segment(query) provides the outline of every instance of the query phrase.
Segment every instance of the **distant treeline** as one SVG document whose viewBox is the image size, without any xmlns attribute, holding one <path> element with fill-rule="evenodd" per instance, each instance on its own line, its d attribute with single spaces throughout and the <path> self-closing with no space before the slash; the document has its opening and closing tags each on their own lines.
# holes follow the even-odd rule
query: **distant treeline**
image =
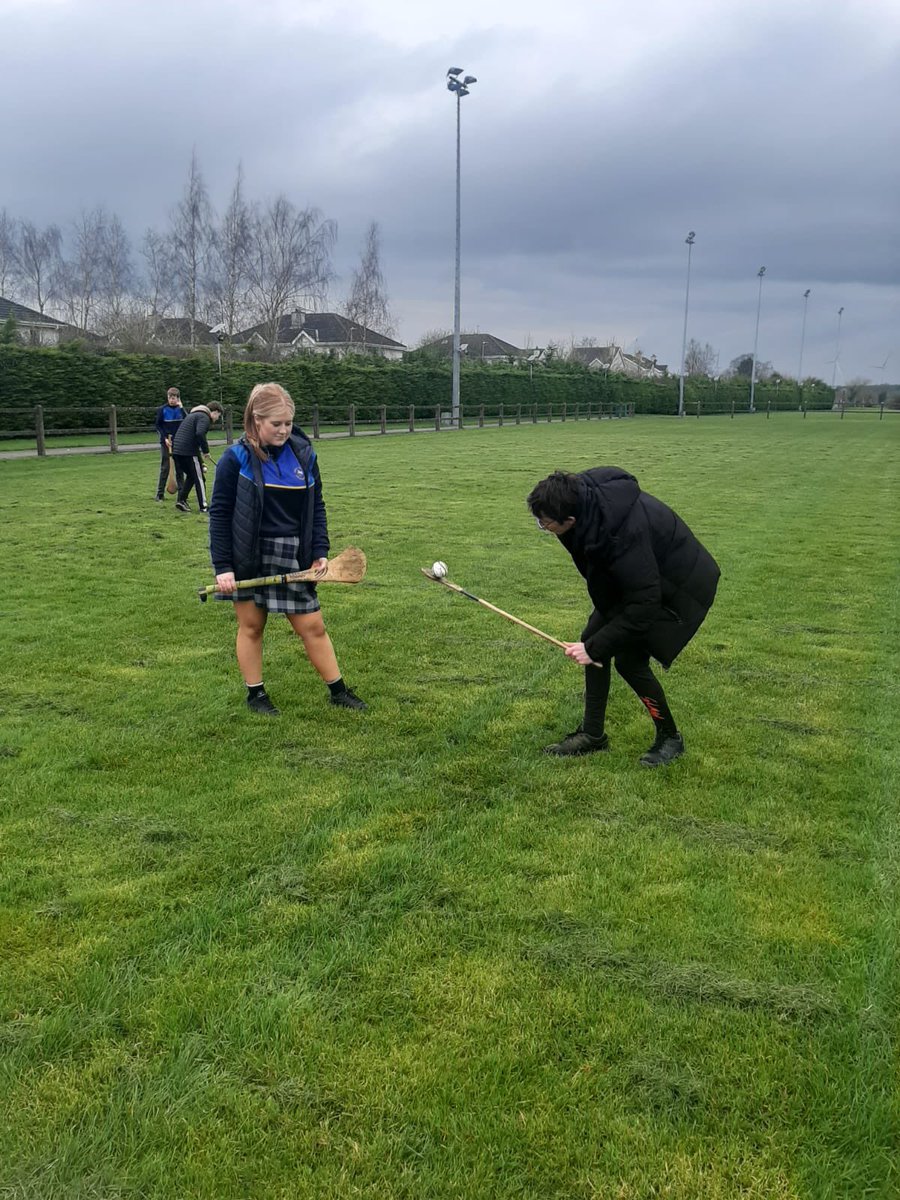
<svg viewBox="0 0 900 1200">
<path fill-rule="evenodd" d="M 43 406 L 48 428 L 96 424 L 112 403 L 130 411 L 130 423 L 150 424 L 170 385 L 178 387 L 187 408 L 219 399 L 232 409 L 237 422 L 253 385 L 273 378 L 287 388 L 296 403 L 299 424 L 308 423 L 315 405 L 324 419 L 331 412 L 345 412 L 352 403 L 360 413 L 373 412 L 383 405 L 396 414 L 414 407 L 450 409 L 451 364 L 391 362 L 375 359 L 299 356 L 274 363 L 222 362 L 220 376 L 215 359 L 207 356 L 183 358 L 113 352 L 81 353 L 75 343 L 71 348 L 47 349 L 0 345 L 0 432 L 22 428 L 22 418 L 38 404 Z M 676 414 L 678 406 L 679 379 L 637 380 L 595 372 L 574 365 L 552 369 L 461 365 L 460 401 L 467 411 L 483 406 L 488 417 L 497 414 L 500 404 L 508 414 L 537 404 L 541 411 L 604 405 L 632 405 L 636 414 Z M 685 409 L 692 416 L 699 402 L 704 412 L 748 410 L 750 382 L 743 378 L 716 381 L 689 377 L 685 382 Z M 755 409 L 831 409 L 835 393 L 822 382 L 805 383 L 801 394 L 795 382 L 756 382 Z"/>
</svg>

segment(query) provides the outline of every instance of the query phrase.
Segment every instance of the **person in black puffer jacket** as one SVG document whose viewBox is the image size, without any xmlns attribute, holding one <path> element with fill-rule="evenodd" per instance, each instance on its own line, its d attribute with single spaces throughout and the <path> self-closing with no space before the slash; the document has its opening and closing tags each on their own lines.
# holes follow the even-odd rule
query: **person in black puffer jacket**
<svg viewBox="0 0 900 1200">
<path fill-rule="evenodd" d="M 315 584 L 301 582 L 238 589 L 235 581 L 312 569 L 325 573 L 329 543 L 321 478 L 314 448 L 308 438 L 293 423 L 295 407 L 288 392 L 275 382 L 254 386 L 244 412 L 244 436 L 219 457 L 210 511 L 210 551 L 219 599 L 233 601 L 238 624 L 236 657 L 247 688 L 246 704 L 251 711 L 266 715 L 279 715 L 264 687 L 262 669 L 262 640 L 269 613 L 283 613 L 303 643 L 308 658 L 328 687 L 333 706 L 364 711 L 367 706 L 344 682 L 320 609 Z"/>
<path fill-rule="evenodd" d="M 566 643 L 566 655 L 585 667 L 584 717 L 580 728 L 545 750 L 564 757 L 609 749 L 605 718 L 612 664 L 641 699 L 654 723 L 657 738 L 639 762 L 648 767 L 665 766 L 684 753 L 684 745 L 663 690 L 649 663 L 652 656 L 667 669 L 700 627 L 715 598 L 720 572 L 715 560 L 676 513 L 658 499 L 642 491 L 633 475 L 615 467 L 599 467 L 576 475 L 559 471 L 538 483 L 526 500 L 540 528 L 557 536 L 585 580 L 594 608 L 578 642 Z"/>
</svg>

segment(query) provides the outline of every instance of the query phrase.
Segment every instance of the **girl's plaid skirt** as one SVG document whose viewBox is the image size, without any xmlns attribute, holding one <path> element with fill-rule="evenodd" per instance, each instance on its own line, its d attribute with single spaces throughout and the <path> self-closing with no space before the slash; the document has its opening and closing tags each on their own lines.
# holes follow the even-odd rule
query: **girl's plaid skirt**
<svg viewBox="0 0 900 1200">
<path fill-rule="evenodd" d="M 217 599 L 240 601 L 252 600 L 259 607 L 271 613 L 296 614 L 318 612 L 320 607 L 314 584 L 300 583 L 271 585 L 256 589 L 241 589 L 229 596 L 217 596 Z M 260 577 L 288 573 L 300 570 L 297 556 L 299 547 L 299 537 L 286 537 L 268 538 L 262 537 L 260 541 Z"/>
</svg>

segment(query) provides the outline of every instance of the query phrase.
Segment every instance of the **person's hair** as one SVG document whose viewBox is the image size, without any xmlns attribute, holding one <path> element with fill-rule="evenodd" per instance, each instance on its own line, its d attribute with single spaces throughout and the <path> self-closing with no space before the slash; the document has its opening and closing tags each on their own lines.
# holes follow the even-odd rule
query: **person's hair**
<svg viewBox="0 0 900 1200">
<path fill-rule="evenodd" d="M 214 412 L 223 413 L 224 409 L 222 404 L 217 401 L 213 401 L 208 405 L 206 406 L 210 412 L 210 413 Z"/>
<path fill-rule="evenodd" d="M 547 518 L 561 525 L 570 517 L 577 516 L 580 508 L 580 493 L 577 475 L 558 470 L 539 482 L 529 494 L 526 501 L 533 515 L 539 519 Z"/>
<path fill-rule="evenodd" d="M 167 397 L 170 397 L 174 396 L 180 398 L 180 390 L 176 387 L 170 387 L 167 392 Z"/>
<path fill-rule="evenodd" d="M 262 448 L 259 441 L 258 423 L 260 419 L 267 418 L 287 406 L 293 419 L 295 411 L 294 402 L 285 388 L 273 381 L 256 385 L 251 392 L 243 415 L 243 425 L 246 440 L 258 458 L 264 461 L 269 457 Z"/>
</svg>

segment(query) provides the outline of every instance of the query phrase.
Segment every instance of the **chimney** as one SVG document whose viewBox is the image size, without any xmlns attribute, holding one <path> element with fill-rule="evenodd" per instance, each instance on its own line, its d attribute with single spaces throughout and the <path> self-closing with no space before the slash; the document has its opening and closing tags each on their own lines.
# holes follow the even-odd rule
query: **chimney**
<svg viewBox="0 0 900 1200">
<path fill-rule="evenodd" d="M 300 309 L 295 309 L 291 315 L 291 329 L 301 329 L 305 322 L 305 313 Z"/>
</svg>

